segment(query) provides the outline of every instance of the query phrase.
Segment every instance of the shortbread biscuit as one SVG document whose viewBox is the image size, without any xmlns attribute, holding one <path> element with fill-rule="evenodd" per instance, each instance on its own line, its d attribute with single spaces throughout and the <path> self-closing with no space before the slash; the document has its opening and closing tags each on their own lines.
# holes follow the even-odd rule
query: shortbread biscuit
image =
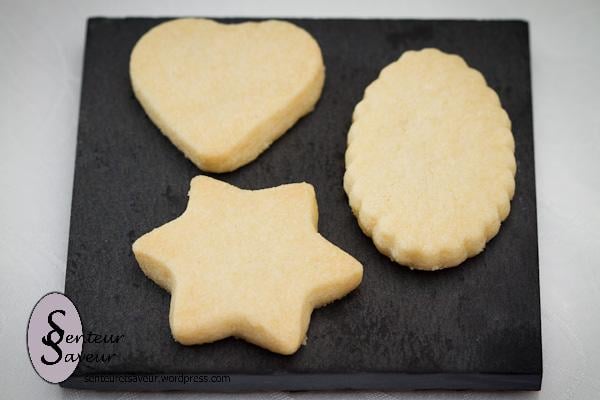
<svg viewBox="0 0 600 400">
<path fill-rule="evenodd" d="M 486 243 L 497 234 L 501 223 L 509 214 L 510 202 L 514 193 L 516 165 L 510 119 L 501 106 L 498 96 L 486 83 L 481 73 L 469 67 L 460 56 L 446 54 L 434 48 L 420 51 L 407 51 L 395 62 L 384 68 L 379 77 L 366 90 L 363 100 L 356 106 L 348 138 L 344 186 L 352 209 L 364 233 L 372 238 L 377 248 L 396 262 L 416 269 L 433 270 L 454 266 L 482 251 Z"/>
<path fill-rule="evenodd" d="M 282 21 L 250 22 L 238 24 L 223 24 L 204 19 L 179 19 L 163 23 L 151 29 L 136 44 L 131 54 L 130 65 L 130 78 L 135 95 L 152 121 L 184 154 L 202 170 L 214 172 L 231 171 L 253 160 L 313 108 L 320 96 L 324 81 L 324 64 L 319 46 L 310 34 L 293 24 Z"/>
<path fill-rule="evenodd" d="M 317 231 L 318 210 L 313 186 L 305 183 L 291 184 L 260 190 L 243 190 L 203 175 L 192 179 L 187 209 L 180 217 L 144 235 L 133 244 L 133 251 L 142 270 L 148 277 L 171 293 L 170 322 L 173 339 L 185 345 L 211 342 L 230 336 L 236 336 L 277 353 L 293 354 L 304 341 L 313 309 L 339 299 L 358 286 L 362 278 L 362 265 L 352 257 L 323 238 Z"/>
</svg>

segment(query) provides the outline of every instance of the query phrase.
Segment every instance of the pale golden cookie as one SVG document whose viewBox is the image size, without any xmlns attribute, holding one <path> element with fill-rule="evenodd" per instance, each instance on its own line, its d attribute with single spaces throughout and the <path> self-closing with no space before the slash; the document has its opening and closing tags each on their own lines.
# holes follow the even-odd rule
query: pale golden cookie
<svg viewBox="0 0 600 400">
<path fill-rule="evenodd" d="M 320 96 L 324 81 L 324 64 L 319 46 L 310 34 L 293 24 L 282 21 L 250 22 L 238 24 L 221 24 L 207 19 L 179 19 L 163 23 L 151 29 L 136 44 L 131 54 L 130 65 L 130 76 L 135 95 L 152 121 L 185 155 L 201 169 L 213 172 L 225 172 L 233 170 L 253 160 L 291 127 L 301 117 L 311 111 Z"/>
<path fill-rule="evenodd" d="M 211 342 L 230 336 L 236 336 L 277 353 L 293 354 L 304 341 L 313 309 L 341 298 L 360 284 L 362 277 L 362 265 L 352 257 L 323 238 L 317 231 L 318 210 L 313 186 L 305 183 L 291 184 L 256 191 L 244 190 L 205 176 L 198 176 L 192 180 L 187 209 L 180 217 L 144 235 L 133 244 L 133 252 L 144 273 L 151 279 L 171 293 L 170 324 L 173 337 L 182 344 L 189 345 Z"/>
<path fill-rule="evenodd" d="M 486 242 L 495 236 L 510 210 L 510 201 L 514 193 L 516 167 L 511 123 L 494 90 L 488 87 L 481 73 L 469 67 L 460 56 L 446 54 L 434 48 L 420 51 L 407 51 L 395 62 L 384 68 L 379 77 L 366 89 L 364 98 L 355 108 L 352 125 L 349 132 L 344 185 L 352 209 L 363 231 L 371 237 L 379 250 L 397 262 L 412 268 L 431 270 L 455 266 L 482 251 Z"/>
</svg>

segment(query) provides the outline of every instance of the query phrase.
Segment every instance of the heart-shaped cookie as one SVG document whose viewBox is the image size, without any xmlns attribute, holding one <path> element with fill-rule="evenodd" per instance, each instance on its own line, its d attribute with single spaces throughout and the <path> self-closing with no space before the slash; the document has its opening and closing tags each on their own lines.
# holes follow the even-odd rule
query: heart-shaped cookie
<svg viewBox="0 0 600 400">
<path fill-rule="evenodd" d="M 324 66 L 320 48 L 312 36 L 302 29 L 290 23 L 282 21 L 249 22 L 238 24 L 223 24 L 204 19 L 179 19 L 163 23 L 148 31 L 136 44 L 131 54 L 130 65 L 130 76 L 135 95 L 150 118 L 169 139 L 193 162 L 202 170 L 214 172 L 231 171 L 253 160 L 275 140 L 288 130 L 301 117 L 311 111 L 320 96 L 324 81 Z"/>
</svg>

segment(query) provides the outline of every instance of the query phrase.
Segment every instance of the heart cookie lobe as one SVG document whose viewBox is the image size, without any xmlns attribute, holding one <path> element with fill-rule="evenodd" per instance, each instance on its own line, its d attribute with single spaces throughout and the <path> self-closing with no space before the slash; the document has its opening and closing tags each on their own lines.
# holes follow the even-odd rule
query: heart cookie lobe
<svg viewBox="0 0 600 400">
<path fill-rule="evenodd" d="M 229 172 L 252 161 L 297 122 L 299 118 L 312 111 L 320 96 L 324 84 L 325 70 L 319 45 L 310 34 L 293 24 L 282 21 L 247 22 L 238 24 L 222 24 L 208 19 L 177 19 L 160 24 L 143 35 L 132 51 L 130 61 L 130 76 L 134 94 L 149 117 L 165 136 L 202 170 L 212 172 Z"/>
<path fill-rule="evenodd" d="M 372 238 L 378 250 L 402 265 L 423 270 L 435 270 L 455 266 L 482 251 L 486 243 L 498 233 L 501 222 L 508 216 L 515 187 L 516 166 L 510 120 L 494 90 L 488 87 L 482 74 L 468 66 L 461 57 L 444 53 L 436 49 L 425 49 L 420 51 L 407 51 L 395 62 L 384 68 L 379 77 L 366 90 L 363 100 L 356 106 L 348 138 L 344 186 L 352 209 L 363 232 Z"/>
</svg>

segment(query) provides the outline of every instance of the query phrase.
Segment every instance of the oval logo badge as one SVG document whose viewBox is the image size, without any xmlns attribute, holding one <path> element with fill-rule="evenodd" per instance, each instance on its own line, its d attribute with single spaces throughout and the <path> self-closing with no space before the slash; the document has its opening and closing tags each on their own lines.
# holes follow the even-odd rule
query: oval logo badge
<svg viewBox="0 0 600 400">
<path fill-rule="evenodd" d="M 42 297 L 34 307 L 29 320 L 27 334 L 27 342 L 30 359 L 34 368 L 41 378 L 51 383 L 58 383 L 67 379 L 73 372 L 78 364 L 83 344 L 83 331 L 80 316 L 74 304 L 63 293 L 53 292 Z"/>
</svg>

